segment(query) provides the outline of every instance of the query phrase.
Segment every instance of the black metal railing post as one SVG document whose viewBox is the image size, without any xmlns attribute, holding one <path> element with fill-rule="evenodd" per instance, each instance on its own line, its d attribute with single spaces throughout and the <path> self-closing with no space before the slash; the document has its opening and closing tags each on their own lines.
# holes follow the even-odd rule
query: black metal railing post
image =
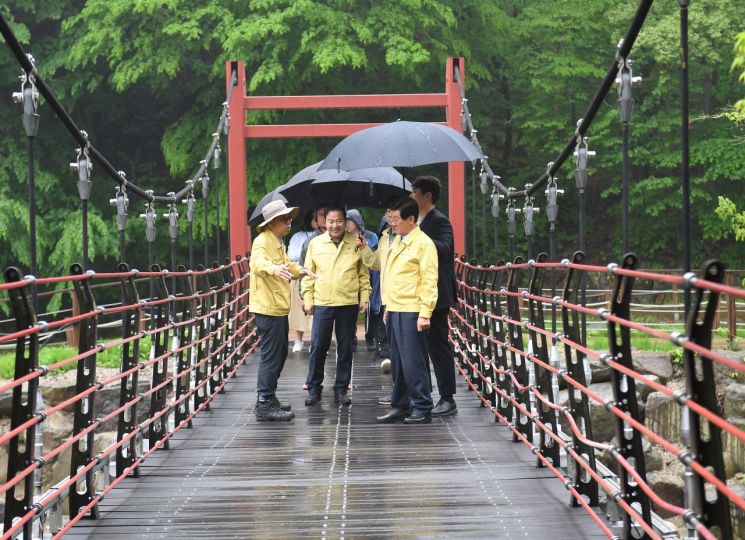
<svg viewBox="0 0 745 540">
<path fill-rule="evenodd" d="M 71 518 L 78 514 L 95 496 L 94 475 L 93 470 L 89 470 L 70 488 L 69 503 L 69 514 Z M 94 460 L 93 453 L 95 430 L 92 430 L 71 447 L 70 477 L 72 477 Z M 96 391 L 75 402 L 74 408 L 73 436 L 77 435 L 98 421 L 94 420 Z M 96 379 L 96 353 L 77 361 L 76 394 L 78 395 L 98 386 Z M 79 322 L 79 332 L 78 353 L 85 353 L 97 347 L 97 325 L 98 321 L 97 316 L 86 318 Z M 88 279 L 73 281 L 76 297 L 82 313 L 88 313 L 97 310 Z M 74 263 L 70 269 L 73 276 L 85 274 L 81 265 Z M 99 506 L 92 506 L 88 517 L 97 518 L 99 514 Z"/>
<path fill-rule="evenodd" d="M 224 288 L 225 284 L 222 272 L 218 271 L 221 266 L 215 261 L 212 267 L 214 271 L 213 274 L 216 280 L 216 296 L 215 303 L 213 307 L 214 315 L 211 319 L 213 324 L 211 330 L 213 333 L 211 341 L 211 350 L 213 354 L 210 364 L 210 370 L 212 374 L 210 381 L 210 389 L 211 393 L 216 392 L 223 380 L 223 372 L 218 368 L 225 353 L 225 349 L 220 347 L 224 338 L 221 326 L 224 322 L 225 310 L 225 298 L 226 294 Z"/>
<path fill-rule="evenodd" d="M 209 390 L 208 383 L 200 384 L 209 377 L 209 362 L 204 360 L 210 355 L 210 341 L 208 337 L 211 325 L 210 321 L 213 303 L 211 291 L 211 287 L 208 274 L 204 272 L 204 268 L 201 264 L 196 267 L 199 274 L 197 277 L 197 289 L 199 296 L 199 311 L 198 338 L 195 377 L 195 385 L 196 389 L 194 399 L 194 404 L 195 410 L 208 400 Z M 209 410 L 209 402 L 205 408 Z"/>
<path fill-rule="evenodd" d="M 526 358 L 522 356 L 524 346 L 519 301 L 517 296 L 521 271 L 513 265 L 523 264 L 523 259 L 519 256 L 514 259 L 514 263 L 509 267 L 508 282 L 507 310 L 509 319 L 508 326 L 508 342 L 514 350 L 510 350 L 511 362 L 511 372 L 518 384 L 511 382 L 511 397 L 527 411 L 527 415 L 515 408 L 513 419 L 513 425 L 528 441 L 533 442 L 533 429 L 531 415 L 531 407 L 529 389 L 527 388 L 530 384 Z M 513 433 L 513 442 L 519 442 L 517 435 Z M 527 387 L 522 389 L 516 386 Z"/>
<path fill-rule="evenodd" d="M 534 382 L 540 392 L 549 402 L 554 403 L 554 382 L 552 372 L 535 362 L 530 362 L 533 364 Z M 539 446 L 541 454 L 553 465 L 558 465 L 560 461 L 560 446 L 542 428 L 539 432 Z M 533 355 L 546 365 L 550 365 L 549 352 L 546 336 L 538 331 L 529 327 L 528 332 L 532 347 Z M 556 412 L 540 400 L 536 400 L 537 416 L 544 425 L 554 433 L 558 433 Z M 543 309 L 543 302 L 528 298 L 529 323 L 545 331 L 545 325 Z M 532 265 L 529 286 L 530 295 L 542 296 L 544 273 L 544 268 Z M 549 259 L 545 253 L 540 253 L 537 258 L 537 263 L 544 263 Z M 537 458 L 536 467 L 543 468 L 543 462 Z"/>
<path fill-rule="evenodd" d="M 7 480 L 13 479 L 19 473 L 35 462 L 35 442 L 37 426 L 32 425 L 11 439 L 8 445 Z M 9 488 L 5 493 L 4 530 L 8 530 L 17 518 L 21 518 L 33 508 L 34 496 L 34 476 L 29 474 L 19 483 Z M 39 385 L 39 377 L 35 377 L 23 384 L 13 388 L 10 431 L 14 430 L 41 413 L 37 412 L 37 393 Z M 16 332 L 37 326 L 36 314 L 30 296 L 32 279 L 22 287 L 7 290 L 15 322 Z M 38 365 L 39 333 L 33 333 L 16 339 L 14 379 L 18 379 L 40 369 Z M 12 267 L 5 270 L 5 281 L 9 283 L 25 280 L 19 269 Z M 23 538 L 32 538 L 33 523 L 30 521 L 23 525 Z M 38 416 L 39 420 L 43 420 L 44 416 Z M 42 367 L 42 374 L 47 371 Z"/>
<path fill-rule="evenodd" d="M 683 435 L 689 452 L 679 458 L 686 466 L 686 507 L 701 521 L 720 538 L 732 538 L 733 533 L 730 515 L 730 500 L 718 490 L 713 494 L 705 488 L 705 482 L 689 468 L 690 460 L 696 460 L 726 484 L 721 428 L 686 407 L 683 412 L 687 413 L 688 433 Z M 712 361 L 684 348 L 684 370 L 686 377 L 686 395 L 683 401 L 691 400 L 706 409 L 721 415 L 716 389 L 716 378 Z M 719 292 L 695 289 L 686 324 L 686 333 L 690 341 L 709 350 L 712 344 L 712 330 L 719 301 Z M 701 275 L 703 279 L 721 284 L 725 276 L 724 265 L 717 261 L 707 261 L 702 268 Z M 695 281 L 694 277 L 688 274 L 689 281 Z"/>
<path fill-rule="evenodd" d="M 119 405 L 121 407 L 135 399 L 138 393 L 139 375 L 140 369 L 135 369 L 140 363 L 140 343 L 144 333 L 140 333 L 141 308 L 139 306 L 139 298 L 134 281 L 134 277 L 130 276 L 120 278 L 122 293 L 122 301 L 124 305 L 134 306 L 123 313 L 123 329 L 122 338 L 126 340 L 138 335 L 141 337 L 122 343 L 122 350 L 121 373 L 133 372 L 121 379 Z M 121 474 L 137 460 L 143 434 L 137 434 L 117 449 L 116 458 L 117 477 Z M 134 403 L 118 415 L 117 442 L 121 441 L 127 436 L 134 431 L 137 425 L 137 417 L 138 403 Z M 124 273 L 129 272 L 129 266 L 121 262 L 118 267 L 118 271 Z M 139 477 L 139 466 L 132 471 L 133 476 Z"/>
<path fill-rule="evenodd" d="M 160 358 L 157 362 L 152 365 L 152 380 L 151 389 L 158 387 L 167 380 L 170 351 L 170 344 L 169 335 L 171 302 L 162 302 L 155 306 L 151 328 L 156 330 L 151 336 L 152 343 L 151 348 L 153 355 L 151 359 Z M 168 430 L 168 411 L 149 425 L 149 447 L 153 448 L 166 434 Z M 167 384 L 152 393 L 150 402 L 149 417 L 153 417 L 166 407 L 167 393 Z M 156 296 L 150 300 L 162 300 L 170 298 L 164 276 L 155 278 L 156 288 Z M 151 272 L 161 272 L 160 265 L 154 264 L 151 268 Z M 167 439 L 161 448 L 169 449 L 169 442 Z"/>
<path fill-rule="evenodd" d="M 567 384 L 568 400 L 568 409 L 584 436 L 589 440 L 593 440 L 588 397 L 585 393 L 580 391 L 571 384 Z M 571 456 L 567 456 L 567 467 L 569 476 L 573 486 L 579 494 L 586 497 L 590 506 L 597 506 L 599 502 L 598 483 L 589 475 L 584 473 L 582 468 Z M 564 347 L 566 371 L 571 378 L 583 386 L 587 385 L 585 370 L 586 359 L 584 353 L 566 343 Z M 581 328 L 577 311 L 563 305 L 562 312 L 563 332 L 567 339 L 575 343 L 580 343 Z M 578 304 L 578 298 L 581 293 L 581 286 L 584 282 L 583 271 L 569 268 L 563 293 L 563 301 Z M 597 471 L 594 448 L 587 444 L 572 431 L 574 449 L 593 470 Z M 574 253 L 571 263 L 583 264 L 585 256 L 583 252 L 578 251 Z M 579 502 L 572 496 L 569 504 L 574 507 L 580 506 Z"/>
<path fill-rule="evenodd" d="M 641 478 L 646 482 L 646 470 L 641 433 L 621 418 L 616 416 L 618 447 L 613 452 L 617 452 L 633 466 Z M 614 369 L 611 370 L 614 399 L 614 405 L 636 421 L 642 422 L 636 391 L 636 380 Z M 629 327 L 608 320 L 608 337 L 612 360 L 632 370 L 631 336 Z M 634 281 L 633 277 L 616 274 L 616 281 L 610 304 L 612 316 L 631 321 L 630 304 Z M 651 507 L 649 498 L 630 475 L 624 467 L 619 467 L 622 497 L 630 505 L 638 503 L 643 520 L 649 523 L 651 518 Z M 631 516 L 623 512 L 623 538 L 630 538 L 634 525 Z M 636 270 L 638 261 L 636 255 L 626 254 L 621 265 L 623 269 Z M 649 538 L 646 532 L 640 532 L 642 538 Z M 606 314 L 607 310 L 600 313 Z"/>
<path fill-rule="evenodd" d="M 502 281 L 505 273 L 501 268 L 505 264 L 503 260 L 498 260 L 497 265 L 498 269 L 494 271 L 491 283 L 491 291 L 499 291 L 501 294 L 491 294 L 491 300 L 492 326 L 493 336 L 500 344 L 507 344 L 502 305 L 503 297 Z M 509 397 L 512 385 L 508 372 L 510 368 L 508 360 L 507 350 L 504 345 L 494 345 L 492 357 L 493 361 L 501 372 L 496 374 L 495 379 L 498 388 Z M 500 393 L 497 403 L 497 411 L 510 423 L 513 418 L 513 408 L 508 398 Z M 494 417 L 497 423 L 498 418 Z"/>
<path fill-rule="evenodd" d="M 236 321 L 232 320 L 237 310 L 236 302 L 233 301 L 236 299 L 235 274 L 230 259 L 225 258 L 222 272 L 223 280 L 228 287 L 226 293 L 225 307 L 223 311 L 223 319 L 222 340 L 225 345 L 223 354 L 223 358 L 230 358 L 223 367 L 223 379 L 227 378 L 236 360 L 232 354 L 238 342 L 238 337 L 234 333 L 236 326 Z"/>
<path fill-rule="evenodd" d="M 178 376 L 176 384 L 176 402 L 184 397 L 190 390 L 192 377 L 191 370 L 192 360 L 194 356 L 194 348 L 187 346 L 193 342 L 194 332 L 194 323 L 188 323 L 180 327 L 179 340 L 179 350 L 175 364 Z M 183 275 L 178 278 L 180 283 L 179 289 L 184 298 L 180 301 L 182 307 L 181 322 L 192 320 L 196 311 L 196 303 L 193 297 L 192 275 Z M 188 418 L 191 410 L 190 403 L 191 399 L 186 398 L 175 407 L 175 424 L 179 425 Z M 186 269 L 183 265 L 179 265 L 178 272 L 185 273 Z M 189 419 L 187 427 L 192 427 L 192 423 Z"/>
</svg>

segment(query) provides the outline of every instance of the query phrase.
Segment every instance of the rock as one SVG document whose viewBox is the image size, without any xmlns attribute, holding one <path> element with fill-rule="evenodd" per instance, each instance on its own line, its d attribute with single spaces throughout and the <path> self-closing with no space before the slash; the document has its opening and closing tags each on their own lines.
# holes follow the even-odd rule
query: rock
<svg viewBox="0 0 745 540">
<path fill-rule="evenodd" d="M 650 429 L 664 438 L 677 444 L 681 443 L 680 435 L 681 407 L 671 398 L 661 392 L 653 392 L 649 394 L 646 402 L 645 413 L 646 424 Z"/>
<path fill-rule="evenodd" d="M 71 437 L 72 433 L 74 414 L 60 411 L 48 417 L 42 424 L 42 434 L 44 453 L 49 452 Z"/>
<path fill-rule="evenodd" d="M 653 490 L 657 494 L 664 500 L 669 503 L 680 506 L 684 506 L 684 497 L 685 489 L 683 477 L 680 475 L 670 473 L 666 471 L 659 471 L 647 475 L 647 480 Z M 671 517 L 674 515 L 661 508 L 655 506 L 654 508 L 657 513 L 664 518 Z"/>
<path fill-rule="evenodd" d="M 640 381 L 635 381 L 636 387 L 637 392 L 643 401 L 647 401 L 648 397 L 654 390 L 654 388 Z M 646 375 L 646 378 L 651 380 L 651 381 L 660 383 L 661 382 L 658 376 L 649 374 L 651 375 Z"/>
<path fill-rule="evenodd" d="M 13 391 L 7 391 L 0 394 L 0 417 L 9 417 L 11 413 L 12 409 L 12 405 Z"/>
<path fill-rule="evenodd" d="M 737 472 L 733 458 L 729 452 L 723 451 L 723 461 L 725 474 L 725 478 L 732 478 Z"/>
<path fill-rule="evenodd" d="M 733 538 L 745 538 L 745 511 L 741 510 L 737 505 L 732 502 L 730 504 L 731 520 L 733 528 Z M 735 493 L 741 497 L 745 498 L 745 479 L 742 478 L 738 479 L 734 478 L 727 481 L 727 486 L 731 488 Z"/>
<path fill-rule="evenodd" d="M 745 384 L 733 383 L 726 390 L 724 399 L 723 416 L 728 417 L 736 417 L 745 418 Z"/>
<path fill-rule="evenodd" d="M 591 381 L 594 383 L 608 382 L 611 381 L 611 374 L 612 370 L 609 366 L 605 366 L 601 364 L 590 362 L 590 366 L 592 375 Z"/>
<path fill-rule="evenodd" d="M 672 363 L 667 353 L 650 351 L 634 351 L 632 355 L 634 367 L 639 373 L 653 375 L 657 376 L 662 384 L 666 383 L 673 375 L 673 368 Z"/>
<path fill-rule="evenodd" d="M 51 461 L 51 467 L 45 465 L 43 479 L 44 488 L 45 490 L 61 481 L 65 478 L 69 476 L 70 472 L 71 454 L 71 447 L 68 447 L 59 454 L 56 459 Z M 51 475 L 47 474 L 51 471 Z"/>
<path fill-rule="evenodd" d="M 724 451 L 730 455 L 736 472 L 745 473 L 745 443 L 741 442 L 738 438 L 726 432 L 722 432 L 722 442 Z M 736 427 L 745 432 L 745 418 L 736 418 L 730 417 L 726 420 Z"/>
</svg>

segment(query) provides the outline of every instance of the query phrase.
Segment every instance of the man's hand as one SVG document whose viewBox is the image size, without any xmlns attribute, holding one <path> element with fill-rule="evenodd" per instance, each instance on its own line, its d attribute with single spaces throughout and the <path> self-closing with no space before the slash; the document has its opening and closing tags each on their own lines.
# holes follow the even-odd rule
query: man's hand
<svg viewBox="0 0 745 540">
<path fill-rule="evenodd" d="M 389 311 L 385 310 L 383 312 L 383 321 L 386 326 L 388 325 L 388 312 Z"/>
<path fill-rule="evenodd" d="M 300 273 L 303 276 L 317 277 L 315 273 L 314 273 L 309 269 L 305 268 L 301 268 Z"/>
<path fill-rule="evenodd" d="M 427 331 L 430 327 L 430 318 L 420 317 L 417 320 L 417 331 L 422 332 Z"/>
<path fill-rule="evenodd" d="M 368 302 L 360 302 L 359 306 L 359 310 L 362 314 L 363 313 L 367 312 L 368 308 Z"/>
<path fill-rule="evenodd" d="M 357 237 L 356 250 L 361 251 L 367 246 L 367 242 L 363 234 L 359 234 Z"/>
<path fill-rule="evenodd" d="M 278 265 L 274 271 L 274 275 L 284 280 L 289 283 L 293 277 L 291 272 L 286 264 Z"/>
<path fill-rule="evenodd" d="M 303 303 L 302 308 L 306 315 L 312 315 L 314 310 L 314 306 L 311 304 Z"/>
</svg>

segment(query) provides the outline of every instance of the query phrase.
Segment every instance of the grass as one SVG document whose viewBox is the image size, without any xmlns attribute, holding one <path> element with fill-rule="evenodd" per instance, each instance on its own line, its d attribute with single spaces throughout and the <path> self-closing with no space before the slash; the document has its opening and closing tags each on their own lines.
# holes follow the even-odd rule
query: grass
<svg viewBox="0 0 745 540">
<path fill-rule="evenodd" d="M 70 347 L 65 345 L 48 345 L 40 349 L 39 354 L 39 365 L 50 365 L 74 356 L 78 353 L 77 348 Z M 119 368 L 121 364 L 121 346 L 99 352 L 96 356 L 96 365 L 99 367 L 108 367 Z M 13 379 L 15 367 L 15 351 L 0 353 L 0 380 Z M 140 342 L 140 360 L 144 360 L 149 357 L 150 349 L 150 337 L 143 337 Z M 76 369 L 77 363 L 72 363 L 55 370 L 54 374 L 62 373 Z"/>
</svg>

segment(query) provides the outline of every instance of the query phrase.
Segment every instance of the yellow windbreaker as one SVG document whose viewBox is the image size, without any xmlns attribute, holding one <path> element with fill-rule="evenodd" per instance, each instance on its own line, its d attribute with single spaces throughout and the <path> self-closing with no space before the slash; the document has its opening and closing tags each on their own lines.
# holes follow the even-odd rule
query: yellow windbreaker
<svg viewBox="0 0 745 540">
<path fill-rule="evenodd" d="M 398 236 L 387 252 L 381 276 L 382 300 L 388 311 L 397 312 L 418 312 L 420 317 L 430 318 L 437 302 L 438 260 L 435 245 L 428 236 L 416 227 L 402 240 Z"/>
<path fill-rule="evenodd" d="M 256 238 L 253 243 L 249 264 L 250 272 L 250 286 L 249 309 L 252 313 L 274 316 L 285 316 L 289 314 L 290 308 L 290 284 L 273 274 L 277 267 L 282 264 L 286 264 L 289 268 L 295 279 L 299 278 L 302 267 L 289 259 L 284 247 L 277 237 L 269 229 L 265 229 Z"/>
<path fill-rule="evenodd" d="M 304 266 L 315 273 L 317 277 L 307 276 L 301 281 L 301 294 L 305 304 L 324 306 L 347 306 L 369 301 L 371 290 L 368 268 L 362 262 L 362 253 L 356 250 L 356 236 L 346 233 L 337 247 L 328 232 L 310 240 Z"/>
</svg>

